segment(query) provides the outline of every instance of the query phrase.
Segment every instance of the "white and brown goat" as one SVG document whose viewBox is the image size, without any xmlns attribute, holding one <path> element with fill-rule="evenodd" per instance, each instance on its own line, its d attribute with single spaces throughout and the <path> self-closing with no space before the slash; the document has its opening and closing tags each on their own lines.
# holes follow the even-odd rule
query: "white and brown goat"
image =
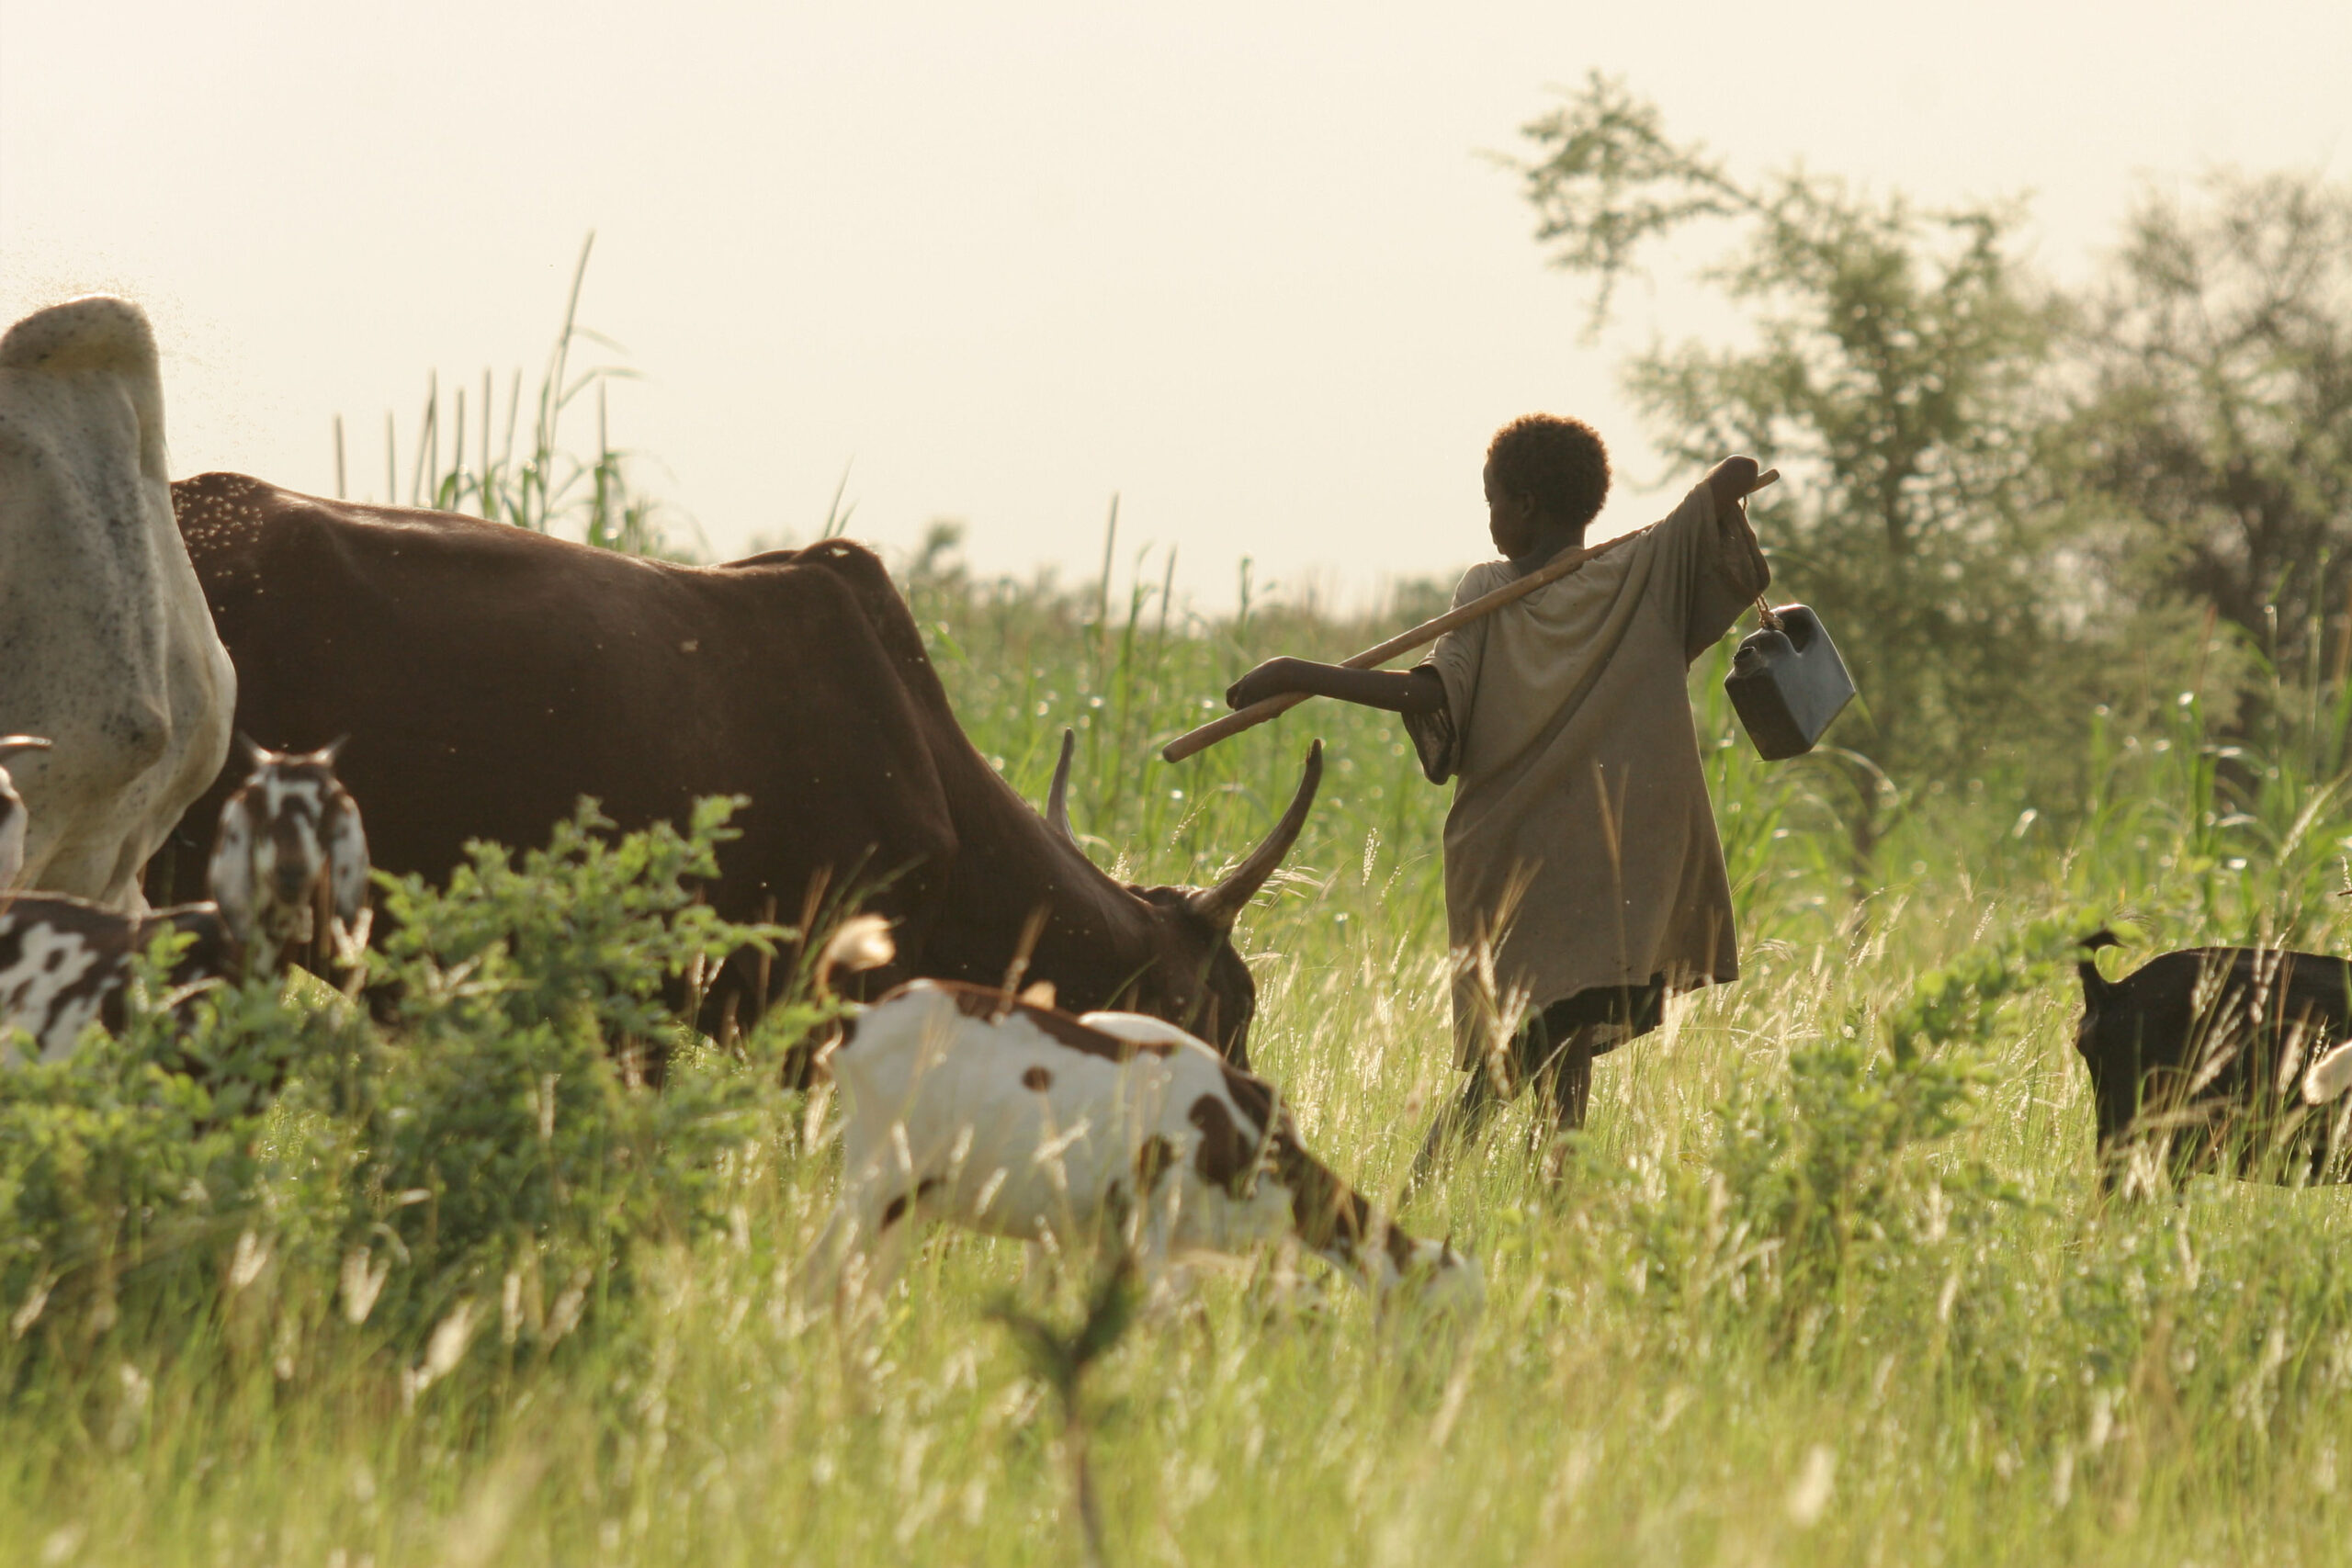
<svg viewBox="0 0 2352 1568">
<path fill-rule="evenodd" d="M 843 1100 L 844 1188 L 811 1264 L 810 1296 L 820 1300 L 836 1291 L 847 1264 L 863 1254 L 868 1287 L 894 1280 L 921 1222 L 941 1220 L 1031 1242 L 1102 1235 L 1131 1247 L 1148 1273 L 1186 1252 L 1236 1253 L 1290 1237 L 1379 1296 L 1403 1283 L 1432 1307 L 1476 1310 L 1484 1294 L 1477 1265 L 1448 1245 L 1411 1238 L 1306 1150 L 1273 1085 L 1233 1066 L 1204 1043 L 1160 1020 L 1127 1013 L 1066 1014 L 988 987 L 918 979 L 856 1014 L 828 1065 Z"/>
<path fill-rule="evenodd" d="M 369 861 L 359 808 L 334 773 L 340 740 L 310 753 L 277 752 L 248 743 L 254 766 L 243 784 L 224 803 L 208 871 L 209 890 L 254 966 L 275 969 L 284 951 L 328 934 L 331 953 L 366 944 Z M 322 914 L 330 924 L 327 933 L 318 930 Z"/>
</svg>

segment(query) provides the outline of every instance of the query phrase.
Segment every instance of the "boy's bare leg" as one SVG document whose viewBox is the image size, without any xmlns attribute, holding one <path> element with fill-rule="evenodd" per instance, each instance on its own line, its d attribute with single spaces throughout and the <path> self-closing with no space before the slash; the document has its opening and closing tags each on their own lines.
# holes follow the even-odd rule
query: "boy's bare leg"
<svg viewBox="0 0 2352 1568">
<path fill-rule="evenodd" d="M 1406 1188 L 1408 1196 L 1418 1190 L 1435 1170 L 1441 1157 L 1474 1139 L 1501 1104 L 1483 1065 L 1467 1072 L 1461 1096 L 1438 1111 L 1413 1164 Z"/>
<path fill-rule="evenodd" d="M 1560 1134 L 1582 1130 L 1586 1123 L 1592 1069 L 1593 1048 L 1609 1024 L 1576 1026 L 1536 1076 L 1535 1085 L 1542 1096 L 1532 1115 L 1529 1132 L 1531 1153 L 1541 1149 L 1543 1177 L 1546 1181 L 1556 1179 L 1560 1169 Z"/>
<path fill-rule="evenodd" d="M 1593 1050 L 1599 1036 L 1608 1025 L 1586 1025 L 1576 1030 L 1566 1046 L 1557 1085 L 1562 1131 L 1581 1131 L 1586 1124 L 1592 1070 Z"/>
</svg>

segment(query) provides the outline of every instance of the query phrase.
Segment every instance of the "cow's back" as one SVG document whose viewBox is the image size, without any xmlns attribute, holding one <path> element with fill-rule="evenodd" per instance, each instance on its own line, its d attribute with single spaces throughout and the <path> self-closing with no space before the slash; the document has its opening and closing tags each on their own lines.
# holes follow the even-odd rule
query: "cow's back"
<svg viewBox="0 0 2352 1568">
<path fill-rule="evenodd" d="M 239 728 L 262 746 L 307 749 L 348 735 L 337 770 L 365 814 L 372 856 L 380 869 L 443 877 L 473 838 L 535 846 L 587 795 L 625 829 L 684 818 L 694 798 L 720 793 L 749 795 L 714 901 L 732 917 L 758 914 L 773 897 L 779 919 L 795 919 L 812 874 L 832 886 L 902 873 L 882 908 L 912 909 L 955 852 L 953 827 L 900 660 L 841 574 L 786 555 L 721 569 L 649 561 L 457 514 L 355 506 L 296 495 L 241 476 L 211 473 L 174 486 L 182 531 L 240 677 Z M 230 783 L 226 777 L 190 814 L 180 841 L 173 890 L 188 890 Z"/>
</svg>

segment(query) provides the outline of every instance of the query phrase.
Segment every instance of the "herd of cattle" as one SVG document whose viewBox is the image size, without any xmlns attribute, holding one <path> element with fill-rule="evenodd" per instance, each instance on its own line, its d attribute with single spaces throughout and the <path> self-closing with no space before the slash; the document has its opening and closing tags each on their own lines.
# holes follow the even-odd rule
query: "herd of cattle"
<svg viewBox="0 0 2352 1568">
<path fill-rule="evenodd" d="M 964 735 L 906 605 L 872 552 L 840 540 L 708 568 L 636 558 L 475 518 L 321 500 L 229 473 L 168 480 L 155 340 L 138 306 L 91 297 L 28 316 L 0 339 L 0 1027 L 49 1060 L 119 1017 L 131 955 L 164 928 L 189 932 L 179 979 L 265 971 L 325 935 L 347 952 L 367 941 L 368 870 L 445 877 L 473 839 L 529 846 L 590 795 L 623 831 L 683 817 L 700 795 L 748 796 L 707 898 L 729 919 L 787 918 L 809 930 L 863 908 L 890 932 L 869 954 L 866 1006 L 829 1063 L 844 1098 L 844 1197 L 825 1245 L 837 1264 L 854 1249 L 886 1275 L 914 1219 L 933 1215 L 1019 1235 L 1114 1219 L 1157 1254 L 1229 1249 L 1286 1232 L 1366 1284 L 1475 1302 L 1476 1266 L 1450 1247 L 1410 1239 L 1305 1151 L 1275 1087 L 1248 1070 L 1255 988 L 1231 932 L 1300 832 L 1321 778 L 1319 745 L 1272 832 L 1213 887 L 1123 886 L 1096 868 L 1068 831 L 1068 744 L 1042 816 L 1012 791 Z M 2315 955 L 2204 948 L 2164 956 L 2120 983 L 2083 963 L 2086 1010 L 2077 1043 L 2092 1075 L 2105 1169 L 2155 1151 L 2176 1169 L 2343 1180 L 2352 1134 L 2352 964 Z M 706 1028 L 764 1009 L 764 968 L 731 962 L 705 994 Z"/>
<path fill-rule="evenodd" d="M 941 1212 L 1021 1235 L 1123 1216 L 1165 1252 L 1263 1239 L 1269 1216 L 1368 1285 L 1410 1277 L 1439 1297 L 1476 1296 L 1476 1267 L 1450 1248 L 1411 1242 L 1304 1150 L 1276 1092 L 1246 1070 L 1255 987 L 1231 941 L 1237 919 L 1297 839 L 1321 779 L 1319 746 L 1272 832 L 1213 887 L 1123 886 L 1087 859 L 1067 825 L 1068 748 L 1044 817 L 1007 786 L 960 729 L 908 609 L 873 553 L 842 541 L 707 568 L 639 559 L 474 518 L 320 501 L 232 474 L 168 481 L 155 343 L 142 312 L 124 300 L 86 298 L 20 321 L 0 344 L 0 728 L 21 732 L 0 844 L 23 843 L 0 917 L 0 1016 L 46 1058 L 70 1051 L 88 1023 L 119 1016 L 131 955 L 165 925 L 195 933 L 176 979 L 270 967 L 322 917 L 344 942 L 365 928 L 367 869 L 446 877 L 473 839 L 529 846 L 590 795 L 622 831 L 684 818 L 701 795 L 748 796 L 705 896 L 722 916 L 826 924 L 855 907 L 886 919 L 893 940 L 865 983 L 882 998 L 861 1041 L 836 1053 L 854 1145 L 875 1105 L 897 1106 L 919 1133 L 886 1140 L 922 1168 L 852 1235 L 869 1247 L 908 1218 Z M 924 1070 L 894 1089 L 879 1040 L 933 985 L 1002 987 L 1017 961 L 1052 984 L 1058 1009 L 1020 1002 L 923 1041 L 964 1064 L 999 1063 L 1011 1108 Z M 984 1119 L 1047 1183 L 979 1178 L 962 1209 L 942 1209 L 943 1182 L 969 1184 L 971 1138 L 935 1131 Z M 706 990 L 704 1024 L 763 1009 L 763 969 L 746 957 Z M 883 1175 L 869 1173 L 843 1199 L 853 1214 Z M 232 762 L 232 731 L 260 743 Z"/>
</svg>

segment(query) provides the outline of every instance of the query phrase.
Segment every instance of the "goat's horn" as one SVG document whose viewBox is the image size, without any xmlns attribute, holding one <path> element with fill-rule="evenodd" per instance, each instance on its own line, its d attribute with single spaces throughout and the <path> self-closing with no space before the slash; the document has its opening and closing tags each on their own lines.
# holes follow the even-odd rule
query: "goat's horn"
<svg viewBox="0 0 2352 1568">
<path fill-rule="evenodd" d="M 1322 743 L 1318 739 L 1310 746 L 1302 777 L 1292 804 L 1267 837 L 1248 858 L 1213 887 L 1192 892 L 1187 898 L 1193 911 L 1219 931 L 1230 931 L 1239 914 L 1283 861 L 1299 834 L 1318 788 L 1322 771 Z"/>
<path fill-rule="evenodd" d="M 1064 838 L 1075 841 L 1068 815 L 1067 794 L 1075 745 L 1074 728 L 1065 728 L 1059 756 L 1050 785 L 1044 815 L 1049 827 Z"/>
<path fill-rule="evenodd" d="M 49 739 L 29 735 L 18 734 L 0 738 L 0 758 L 28 750 L 44 750 L 51 748 L 52 743 Z"/>
</svg>

